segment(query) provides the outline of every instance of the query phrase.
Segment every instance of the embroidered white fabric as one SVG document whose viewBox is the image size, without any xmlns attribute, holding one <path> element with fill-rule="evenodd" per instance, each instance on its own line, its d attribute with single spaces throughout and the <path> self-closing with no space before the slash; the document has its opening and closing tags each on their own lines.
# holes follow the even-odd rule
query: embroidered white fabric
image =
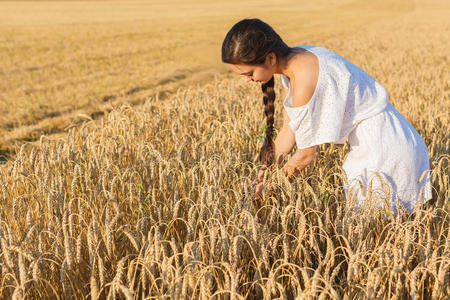
<svg viewBox="0 0 450 300">
<path fill-rule="evenodd" d="M 319 66 L 318 81 L 313 96 L 306 105 L 293 107 L 289 80 L 285 75 L 281 75 L 282 84 L 290 90 L 283 103 L 290 119 L 289 126 L 294 132 L 297 148 L 301 149 L 325 143 L 343 143 L 349 138 L 350 152 L 343 166 L 348 182 L 345 187 L 348 199 L 353 197 L 356 201 L 356 208 L 360 207 L 368 195 L 375 195 L 368 188 L 374 191 L 387 191 L 386 200 L 389 200 L 392 211 L 397 211 L 398 199 L 411 213 L 419 199 L 422 203 L 431 198 L 431 185 L 429 175 L 429 158 L 427 148 L 423 140 L 414 128 L 389 102 L 387 91 L 376 80 L 363 70 L 331 50 L 321 47 L 309 45 L 298 46 L 310 52 L 318 58 Z M 348 195 L 350 190 L 353 196 Z M 382 201 L 378 199 L 380 206 Z"/>
</svg>

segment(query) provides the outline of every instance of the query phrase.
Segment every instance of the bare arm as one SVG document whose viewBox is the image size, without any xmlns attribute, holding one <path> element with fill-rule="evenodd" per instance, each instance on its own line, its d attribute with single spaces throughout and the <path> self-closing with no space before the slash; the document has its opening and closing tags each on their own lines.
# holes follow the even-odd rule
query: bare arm
<svg viewBox="0 0 450 300">
<path fill-rule="evenodd" d="M 292 150 L 295 144 L 295 136 L 292 130 L 288 125 L 290 120 L 285 109 L 283 111 L 283 125 L 274 141 L 275 149 L 275 162 L 280 166 L 284 160 L 284 157 L 289 154 Z"/>
<path fill-rule="evenodd" d="M 292 103 L 293 107 L 297 107 L 305 105 L 310 101 L 314 93 L 318 78 L 318 61 L 303 68 L 298 68 L 293 79 L 291 77 L 291 87 L 294 87 L 292 94 Z M 280 165 L 283 161 L 285 156 L 291 152 L 295 144 L 295 136 L 288 124 L 289 124 L 290 120 L 285 109 L 283 111 L 284 121 L 283 126 L 274 142 L 275 146 L 275 162 Z M 312 147 L 297 150 L 295 154 L 290 158 L 283 169 L 285 175 L 291 179 L 307 166 L 315 159 L 317 151 L 317 146 L 312 146 Z M 258 177 L 258 181 L 261 182 L 263 178 L 265 170 L 264 166 L 259 170 Z M 302 82 L 302 86 L 297 86 L 295 82 Z"/>
<path fill-rule="evenodd" d="M 279 167 L 283 163 L 285 156 L 289 154 L 292 150 L 295 144 L 295 136 L 292 130 L 288 125 L 290 121 L 289 117 L 285 109 L 283 111 L 283 125 L 274 141 L 275 149 L 274 148 L 275 154 L 275 162 Z M 256 182 L 262 182 L 263 178 L 266 168 L 266 166 L 262 166 L 259 170 Z"/>
<path fill-rule="evenodd" d="M 283 172 L 290 180 L 294 178 L 305 168 L 312 162 L 314 161 L 317 155 L 317 146 L 313 146 L 311 147 L 297 150 L 290 158 L 283 168 Z M 275 155 L 278 165 L 282 164 L 285 156 L 289 154 L 295 144 L 295 137 L 291 129 L 288 127 L 283 126 L 274 142 L 275 146 Z M 262 182 L 264 177 L 266 166 L 262 166 L 259 170 L 257 178 L 253 183 L 258 184 L 256 187 L 256 192 L 261 193 L 264 188 L 264 186 Z"/>
<path fill-rule="evenodd" d="M 292 94 L 292 103 L 294 107 L 297 107 L 305 105 L 310 101 L 314 93 L 318 79 L 318 62 L 315 57 L 311 62 L 307 64 L 307 67 L 298 69 L 298 73 L 295 73 L 294 79 L 291 84 L 295 87 Z M 317 146 L 313 146 L 311 147 L 297 150 L 291 157 L 284 167 L 283 172 L 291 179 L 307 166 L 316 158 L 317 152 Z M 302 86 L 296 86 L 296 82 L 302 82 Z"/>
<path fill-rule="evenodd" d="M 311 147 L 297 150 L 290 158 L 283 168 L 284 174 L 290 179 L 296 176 L 299 172 L 305 168 L 316 158 L 317 152 L 317 146 L 313 146 Z M 284 123 L 282 128 L 279 132 L 274 142 L 275 146 L 275 156 L 277 164 L 280 165 L 283 163 L 285 156 L 289 154 L 292 150 L 295 144 L 295 136 L 292 130 L 288 125 L 289 121 L 289 117 L 284 109 Z"/>
</svg>

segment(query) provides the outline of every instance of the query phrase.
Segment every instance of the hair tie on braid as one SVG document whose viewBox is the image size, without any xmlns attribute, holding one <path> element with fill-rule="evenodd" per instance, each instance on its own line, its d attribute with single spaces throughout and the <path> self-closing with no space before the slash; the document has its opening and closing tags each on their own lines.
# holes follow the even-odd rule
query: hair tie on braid
<svg viewBox="0 0 450 300">
<path fill-rule="evenodd" d="M 274 102 L 275 98 L 274 83 L 274 76 L 266 83 L 261 86 L 263 93 L 264 112 L 266 117 L 267 126 L 266 135 L 263 145 L 260 151 L 259 159 L 262 164 L 268 167 L 274 162 L 275 158 L 274 148 L 274 144 L 272 138 L 273 134 L 274 114 Z"/>
</svg>

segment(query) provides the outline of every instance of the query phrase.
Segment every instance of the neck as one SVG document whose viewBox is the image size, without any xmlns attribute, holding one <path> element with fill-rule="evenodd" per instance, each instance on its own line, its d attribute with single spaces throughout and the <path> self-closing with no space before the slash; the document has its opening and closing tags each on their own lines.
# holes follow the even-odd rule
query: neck
<svg viewBox="0 0 450 300">
<path fill-rule="evenodd" d="M 293 77 L 293 72 L 292 72 L 290 63 L 293 57 L 300 53 L 296 50 L 298 49 L 291 48 L 290 52 L 289 53 L 286 57 L 280 58 L 278 62 L 275 66 L 275 74 L 282 74 L 288 77 L 289 78 Z"/>
</svg>

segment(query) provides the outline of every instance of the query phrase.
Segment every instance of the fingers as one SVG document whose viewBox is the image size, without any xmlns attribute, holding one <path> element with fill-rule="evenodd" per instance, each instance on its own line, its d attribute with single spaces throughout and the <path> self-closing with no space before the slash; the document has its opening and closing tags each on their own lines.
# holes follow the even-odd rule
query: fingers
<svg viewBox="0 0 450 300">
<path fill-rule="evenodd" d="M 258 181 L 262 181 L 264 177 L 265 172 L 264 170 L 260 170 L 258 173 L 257 178 Z"/>
<path fill-rule="evenodd" d="M 268 184 L 260 183 L 256 186 L 255 190 L 254 199 L 256 201 L 261 201 L 265 192 L 265 187 L 266 189 L 267 185 Z"/>
<path fill-rule="evenodd" d="M 257 179 L 258 181 L 262 181 L 264 177 L 265 172 L 267 169 L 268 168 L 264 165 L 262 166 L 261 166 L 258 172 Z"/>
<path fill-rule="evenodd" d="M 283 169 L 283 172 L 285 176 L 287 176 L 289 180 L 292 180 L 300 173 L 298 169 L 292 166 L 286 165 L 285 166 Z"/>
<path fill-rule="evenodd" d="M 262 183 L 260 183 L 256 186 L 255 193 L 260 194 L 264 191 L 265 185 Z"/>
<path fill-rule="evenodd" d="M 257 182 L 259 181 L 254 180 L 251 185 L 245 185 L 242 187 L 241 192 L 243 194 L 249 194 L 253 192 L 255 194 L 261 194 L 263 191 L 265 186 L 264 186 L 262 182 Z"/>
<path fill-rule="evenodd" d="M 261 166 L 258 172 L 257 177 L 256 179 L 252 181 L 252 185 L 254 192 L 254 200 L 262 200 L 262 198 L 264 191 L 268 184 L 264 183 L 265 171 L 267 170 L 267 166 L 263 165 L 264 166 Z"/>
<path fill-rule="evenodd" d="M 288 177 L 290 177 L 292 175 L 293 171 L 292 169 L 294 169 L 290 166 L 286 165 L 283 168 L 283 174 Z"/>
</svg>

